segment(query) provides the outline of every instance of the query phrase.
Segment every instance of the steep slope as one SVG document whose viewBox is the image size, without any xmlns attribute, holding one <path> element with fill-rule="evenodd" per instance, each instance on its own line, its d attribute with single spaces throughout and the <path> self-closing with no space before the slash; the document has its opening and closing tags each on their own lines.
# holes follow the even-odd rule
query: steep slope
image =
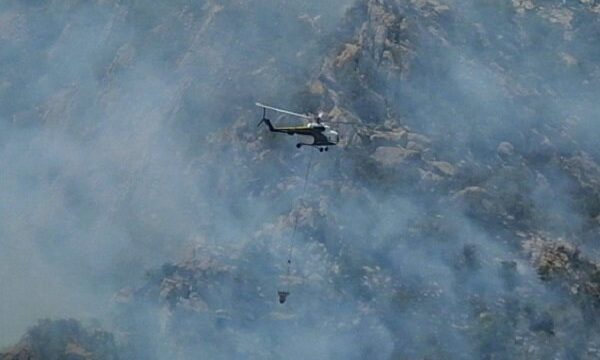
<svg viewBox="0 0 600 360">
<path fill-rule="evenodd" d="M 17 345 L 0 354 L 0 360 L 56 360 L 60 359 L 77 360 L 89 360 L 93 359 L 106 360 L 114 360 L 119 359 L 118 351 L 112 334 L 93 327 L 86 328 L 76 321 L 72 320 L 39 321 L 37 325 L 29 329 L 26 335 Z"/>
<path fill-rule="evenodd" d="M 365 1 L 352 8 L 336 38 L 340 42 L 308 86 L 305 102 L 329 110 L 330 120 L 353 119 L 370 127 L 344 129 L 344 147 L 335 160 L 319 158 L 314 183 L 308 186 L 312 205 L 304 205 L 296 211 L 316 215 L 316 232 L 307 227 L 306 239 L 324 244 L 330 261 L 340 267 L 340 277 L 330 273 L 342 296 L 365 297 L 383 314 L 395 313 L 393 318 L 381 315 L 394 340 L 395 356 L 418 356 L 432 350 L 433 356 L 472 357 L 517 357 L 559 353 L 563 356 L 596 356 L 597 284 L 597 190 L 594 184 L 597 152 L 594 140 L 583 133 L 594 133 L 593 100 L 598 93 L 594 40 L 598 25 L 593 4 L 584 3 L 470 4 L 430 2 Z M 427 283 L 434 288 L 441 282 L 445 285 L 429 307 L 418 301 L 401 311 L 386 298 L 408 293 L 428 294 Z M 368 277 L 377 266 L 388 283 L 377 286 L 357 286 L 356 279 Z M 290 162 L 285 156 L 269 150 L 271 142 L 258 159 L 259 163 Z M 247 133 L 239 140 L 260 148 L 260 140 Z M 577 347 L 569 346 L 573 332 L 578 334 Z M 263 197 L 273 193 L 265 187 Z"/>
<path fill-rule="evenodd" d="M 148 266 L 156 266 L 181 254 L 184 245 L 213 228 L 220 206 L 211 212 L 208 207 L 220 200 L 211 187 L 211 174 L 194 156 L 212 150 L 206 146 L 206 139 L 232 123 L 232 114 L 247 112 L 257 98 L 278 98 L 281 103 L 293 96 L 295 87 L 302 87 L 306 73 L 319 64 L 318 34 L 331 30 L 343 12 L 343 6 L 305 2 L 285 6 L 277 1 L 166 1 L 149 4 L 137 1 L 7 1 L 0 3 L 2 36 L 0 50 L 0 162 L 2 169 L 0 232 L 1 236 L 0 275 L 2 284 L 0 318 L 3 336 L 16 340 L 31 323 L 46 316 L 102 316 L 113 292 L 138 278 Z M 235 172 L 235 167 L 225 166 L 220 171 Z"/>
<path fill-rule="evenodd" d="M 98 85 L 59 92 L 32 110 L 5 110 L 12 120 L 9 130 L 52 129 L 76 138 L 74 149 L 92 149 L 74 163 L 93 175 L 89 178 L 74 168 L 41 171 L 66 196 L 68 209 L 90 211 L 73 217 L 76 225 L 87 219 L 95 226 L 75 226 L 82 233 L 116 223 L 101 239 L 127 239 L 132 245 L 103 254 L 124 264 L 113 268 L 114 260 L 93 267 L 105 276 L 108 267 L 114 272 L 108 283 L 121 285 L 134 282 L 119 273 L 154 265 L 141 284 L 128 285 L 112 299 L 111 315 L 126 358 L 401 358 L 491 359 L 496 358 L 596 358 L 599 353 L 599 250 L 597 244 L 600 188 L 595 115 L 598 88 L 597 6 L 593 2 L 533 1 L 492 2 L 363 0 L 352 5 L 337 28 L 320 16 L 337 24 L 334 5 L 222 2 L 160 4 L 152 8 L 136 2 L 97 2 L 109 20 L 98 22 L 120 36 L 106 42 L 106 61 L 99 66 Z M 338 125 L 343 137 L 340 146 L 326 154 L 295 150 L 292 140 L 255 129 L 258 113 L 250 108 L 254 99 L 298 110 L 324 109 L 330 122 L 354 120 L 362 126 Z M 28 11 L 53 11 L 75 17 L 91 8 L 78 4 L 65 10 L 55 5 L 29 5 Z M 96 186 L 98 173 L 108 170 L 115 176 L 86 202 L 85 194 Z M 89 204 L 99 201 L 111 206 L 113 213 L 102 222 Z M 283 286 L 292 292 L 287 303 L 280 307 L 274 294 Z M 291 239 L 294 247 L 291 276 L 283 276 Z M 74 195 L 65 173 L 73 179 L 90 179 Z M 85 167 L 88 160 L 108 162 L 106 167 Z M 143 262 L 115 255 L 130 251 Z M 74 84 L 90 84 L 80 75 L 74 78 Z M 100 159 L 92 154 L 118 148 Z M 16 32 L 23 20 L 9 20 Z M 304 173 L 311 166 L 305 193 Z M 97 245 L 100 250 L 113 244 L 113 240 Z M 58 38 L 69 39 L 67 26 Z M 40 100 L 23 103 L 25 109 Z"/>
</svg>

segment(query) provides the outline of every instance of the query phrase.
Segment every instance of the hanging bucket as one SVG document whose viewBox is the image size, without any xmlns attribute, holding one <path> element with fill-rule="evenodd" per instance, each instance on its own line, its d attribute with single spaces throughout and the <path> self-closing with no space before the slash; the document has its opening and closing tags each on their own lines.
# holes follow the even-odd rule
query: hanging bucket
<svg viewBox="0 0 600 360">
<path fill-rule="evenodd" d="M 287 297 L 290 293 L 286 291 L 278 291 L 279 303 L 282 304 L 286 302 Z"/>
</svg>

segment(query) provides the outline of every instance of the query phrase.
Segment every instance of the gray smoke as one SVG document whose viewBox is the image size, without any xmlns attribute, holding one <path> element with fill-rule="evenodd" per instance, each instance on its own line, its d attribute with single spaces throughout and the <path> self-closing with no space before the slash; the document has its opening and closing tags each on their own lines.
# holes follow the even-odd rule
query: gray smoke
<svg viewBox="0 0 600 360">
<path fill-rule="evenodd" d="M 130 1 L 8 1 L 0 5 L 0 299 L 0 345 L 13 343 L 36 319 L 44 317 L 100 318 L 109 328 L 128 335 L 130 358 L 292 358 L 490 358 L 522 358 L 531 347 L 535 356 L 581 356 L 596 340 L 576 299 L 543 282 L 523 251 L 519 234 L 541 233 L 580 245 L 592 259 L 598 251 L 591 220 L 600 214 L 600 208 L 570 173 L 568 160 L 586 151 L 591 163 L 597 156 L 597 49 L 592 4 L 547 2 L 529 9 L 525 2 L 391 1 L 192 1 Z M 428 138 L 413 137 L 404 145 L 420 157 L 389 168 L 377 161 L 377 146 L 354 141 L 362 130 L 343 129 L 348 144 L 324 154 L 295 150 L 293 140 L 254 128 L 261 111 L 252 105 L 257 100 L 299 112 L 340 105 L 371 127 L 392 120 Z M 190 293 L 201 292 L 203 302 L 180 304 L 165 294 L 165 279 L 185 284 Z M 349 66 L 326 65 L 348 45 L 358 43 L 360 50 Z M 282 279 L 295 220 L 299 224 L 294 241 L 292 279 Z M 317 78 L 336 92 L 318 96 L 309 90 Z M 132 290 L 126 305 L 115 305 L 114 293 L 125 286 Z M 284 308 L 276 304 L 275 292 L 283 287 L 293 292 Z M 176 263 L 191 259 L 211 265 L 195 264 L 191 273 Z M 309 161 L 312 166 L 305 194 L 304 175 Z M 574 335 L 581 349 L 565 348 Z"/>
<path fill-rule="evenodd" d="M 113 292 L 139 278 L 145 270 L 182 255 L 186 244 L 210 226 L 224 235 L 231 230 L 239 239 L 245 228 L 210 214 L 209 205 L 224 203 L 223 209 L 214 209 L 215 214 L 225 210 L 236 195 L 225 193 L 230 200 L 223 201 L 210 186 L 211 174 L 196 166 L 189 155 L 211 150 L 203 144 L 210 135 L 230 126 L 241 111 L 247 112 L 255 99 L 292 96 L 294 89 L 300 89 L 311 64 L 316 64 L 317 31 L 329 31 L 343 13 L 343 4 L 297 3 L 283 7 L 269 2 L 239 3 L 195 2 L 142 4 L 113 1 L 64 3 L 51 1 L 26 2 L 10 1 L 1 4 L 2 51 L 1 122 L 1 243 L 1 344 L 13 343 L 36 318 L 69 316 L 103 317 L 108 300 Z M 313 29 L 301 15 L 310 20 L 323 29 Z M 223 164 L 232 177 L 236 167 Z"/>
</svg>

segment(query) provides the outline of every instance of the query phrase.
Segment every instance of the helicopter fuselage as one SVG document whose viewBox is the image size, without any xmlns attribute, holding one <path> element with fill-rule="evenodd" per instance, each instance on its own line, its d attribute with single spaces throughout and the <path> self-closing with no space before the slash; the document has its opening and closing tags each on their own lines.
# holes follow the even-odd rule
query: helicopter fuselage
<svg viewBox="0 0 600 360">
<path fill-rule="evenodd" d="M 300 142 L 295 146 L 300 149 L 303 146 L 310 146 L 318 148 L 321 152 L 328 150 L 328 146 L 336 145 L 339 141 L 339 135 L 337 131 L 333 130 L 327 125 L 321 122 L 322 116 L 323 115 L 311 116 L 269 106 L 258 103 L 255 104 L 263 109 L 263 117 L 258 125 L 265 123 L 271 132 L 285 133 L 289 135 L 296 135 L 309 136 L 313 138 L 313 143 L 304 143 Z M 299 126 L 279 127 L 273 126 L 270 120 L 266 118 L 266 111 L 267 109 L 284 114 L 305 119 L 309 121 L 307 124 Z"/>
<path fill-rule="evenodd" d="M 337 131 L 333 130 L 327 125 L 316 122 L 311 122 L 305 125 L 289 127 L 274 127 L 269 119 L 263 118 L 260 123 L 266 123 L 271 132 L 284 133 L 291 135 L 296 135 L 309 136 L 313 138 L 313 143 L 299 143 L 295 146 L 299 148 L 303 146 L 311 146 L 319 148 L 320 151 L 327 150 L 326 147 L 336 145 L 339 141 L 339 135 Z"/>
</svg>

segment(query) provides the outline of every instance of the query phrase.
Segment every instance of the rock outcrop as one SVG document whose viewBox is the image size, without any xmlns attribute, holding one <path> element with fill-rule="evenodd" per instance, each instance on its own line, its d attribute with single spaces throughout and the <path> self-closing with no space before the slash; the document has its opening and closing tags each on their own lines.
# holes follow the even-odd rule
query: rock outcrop
<svg viewBox="0 0 600 360">
<path fill-rule="evenodd" d="M 76 320 L 70 319 L 68 320 L 40 320 L 36 326 L 32 327 L 18 344 L 10 348 L 0 351 L 0 359 L 5 360 L 57 360 L 61 359 L 70 360 L 116 360 L 121 359 L 118 347 L 112 334 L 98 328 L 91 327 L 87 328 L 83 326 Z"/>
</svg>

